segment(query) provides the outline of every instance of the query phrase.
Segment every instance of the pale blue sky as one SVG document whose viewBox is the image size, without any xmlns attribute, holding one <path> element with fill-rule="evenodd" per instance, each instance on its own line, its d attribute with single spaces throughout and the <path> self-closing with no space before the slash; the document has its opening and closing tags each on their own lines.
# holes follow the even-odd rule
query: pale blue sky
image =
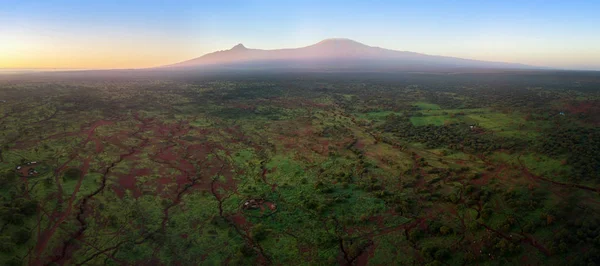
<svg viewBox="0 0 600 266">
<path fill-rule="evenodd" d="M 31 67 L 101 68 L 146 67 L 177 62 L 217 50 L 227 49 L 238 43 L 244 43 L 247 47 L 269 49 L 306 46 L 326 38 L 345 37 L 370 45 L 393 49 L 485 60 L 504 61 L 563 68 L 600 69 L 600 1 L 498 1 L 441 1 L 219 1 L 26 1 L 0 0 L 0 67 Z"/>
</svg>

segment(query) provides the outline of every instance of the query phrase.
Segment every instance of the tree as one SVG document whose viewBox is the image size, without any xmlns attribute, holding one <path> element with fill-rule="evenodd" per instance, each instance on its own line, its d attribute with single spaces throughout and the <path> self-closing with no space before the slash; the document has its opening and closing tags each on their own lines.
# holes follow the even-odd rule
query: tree
<svg viewBox="0 0 600 266">
<path fill-rule="evenodd" d="M 442 261 L 448 257 L 449 257 L 450 252 L 446 249 L 445 248 L 441 248 L 435 252 L 434 257 L 436 260 L 440 260 Z"/>
<path fill-rule="evenodd" d="M 20 228 L 13 234 L 12 239 L 16 245 L 21 245 L 25 243 L 30 239 L 31 235 L 31 233 L 29 229 L 25 228 Z"/>
<path fill-rule="evenodd" d="M 269 230 L 263 225 L 259 223 L 259 224 L 254 225 L 252 229 L 252 235 L 253 239 L 259 242 L 263 240 L 265 240 L 269 233 Z"/>
<path fill-rule="evenodd" d="M 0 236 L 0 252 L 7 253 L 9 253 L 13 251 L 15 245 L 14 244 L 9 236 L 8 236 L 2 235 L 4 236 Z"/>
<path fill-rule="evenodd" d="M 66 180 L 75 180 L 79 179 L 82 173 L 81 170 L 80 170 L 76 168 L 70 168 L 64 173 L 63 178 Z"/>
<path fill-rule="evenodd" d="M 451 233 L 452 229 L 446 226 L 441 226 L 439 230 L 442 235 L 448 235 L 446 234 Z"/>
</svg>

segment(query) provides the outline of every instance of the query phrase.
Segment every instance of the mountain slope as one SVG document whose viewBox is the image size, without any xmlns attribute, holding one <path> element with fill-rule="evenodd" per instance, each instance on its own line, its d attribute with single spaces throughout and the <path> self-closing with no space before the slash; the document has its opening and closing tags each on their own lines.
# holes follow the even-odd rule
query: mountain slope
<svg viewBox="0 0 600 266">
<path fill-rule="evenodd" d="M 213 52 L 197 58 L 167 66 L 169 68 L 193 68 L 197 67 L 210 68 L 221 67 L 254 68 L 258 67 L 283 69 L 288 68 L 367 69 L 385 70 L 404 69 L 421 70 L 429 68 L 498 68 L 517 69 L 532 68 L 532 67 L 520 64 L 482 61 L 441 56 L 436 56 L 404 51 L 399 51 L 370 46 L 348 39 L 326 39 L 316 44 L 300 48 L 270 50 L 252 49 L 246 48 L 243 44 L 239 44 L 228 50 Z"/>
</svg>

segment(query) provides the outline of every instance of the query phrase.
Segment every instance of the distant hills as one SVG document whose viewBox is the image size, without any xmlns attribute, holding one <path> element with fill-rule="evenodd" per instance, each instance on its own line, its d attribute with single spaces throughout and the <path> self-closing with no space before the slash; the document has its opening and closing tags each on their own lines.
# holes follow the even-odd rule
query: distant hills
<svg viewBox="0 0 600 266">
<path fill-rule="evenodd" d="M 206 69 L 258 69 L 267 70 L 271 69 L 282 70 L 342 70 L 365 71 L 422 71 L 448 69 L 472 68 L 499 69 L 536 69 L 536 67 L 513 63 L 493 62 L 423 54 L 414 52 L 393 50 L 370 46 L 348 39 L 336 38 L 334 39 L 327 39 L 306 47 L 274 50 L 250 49 L 241 44 L 235 46 L 228 50 L 213 52 L 200 57 L 178 63 L 160 67 L 172 69 L 193 69 L 197 68 Z"/>
</svg>

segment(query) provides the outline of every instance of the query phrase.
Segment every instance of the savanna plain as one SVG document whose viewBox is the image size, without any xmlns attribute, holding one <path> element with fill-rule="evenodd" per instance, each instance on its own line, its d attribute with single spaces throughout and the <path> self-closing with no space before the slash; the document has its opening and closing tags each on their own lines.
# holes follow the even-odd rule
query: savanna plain
<svg viewBox="0 0 600 266">
<path fill-rule="evenodd" d="M 3 265 L 499 265 L 592 265 L 600 260 L 600 79 L 596 72 L 524 72 L 424 74 L 408 73 L 383 76 L 325 73 L 288 76 L 136 79 L 29 79 L 0 81 L 0 260 Z"/>
</svg>

